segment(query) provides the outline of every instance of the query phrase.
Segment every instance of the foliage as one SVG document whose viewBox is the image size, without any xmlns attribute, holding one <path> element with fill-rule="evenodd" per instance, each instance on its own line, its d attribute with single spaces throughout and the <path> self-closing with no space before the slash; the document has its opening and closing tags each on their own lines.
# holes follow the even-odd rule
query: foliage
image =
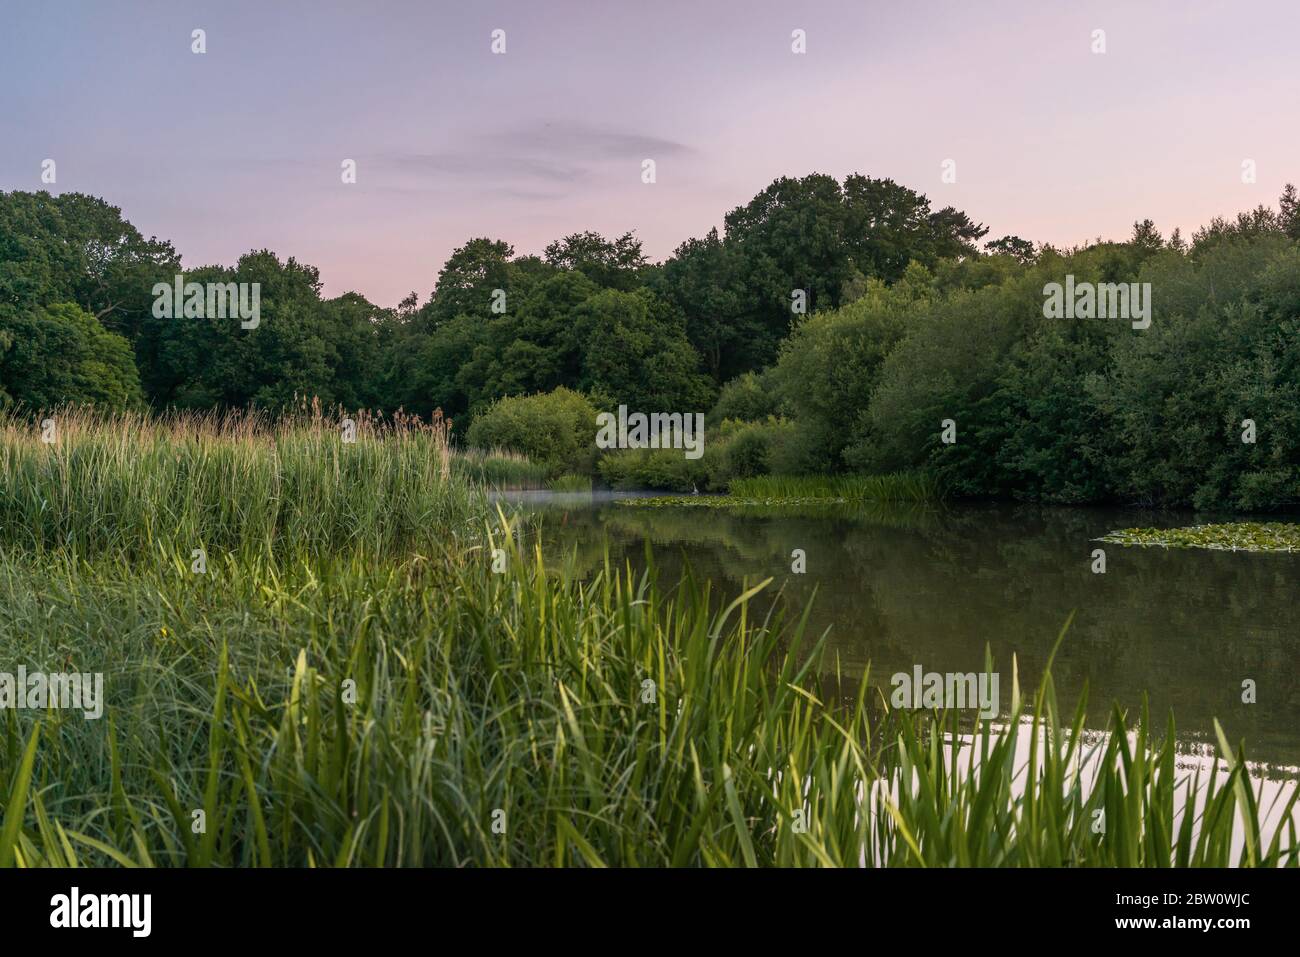
<svg viewBox="0 0 1300 957">
<path fill-rule="evenodd" d="M 748 372 L 729 381 L 720 389 L 718 398 L 708 416 L 709 425 L 718 424 L 725 420 L 731 420 L 747 422 L 761 421 L 778 412 L 778 401 L 771 388 L 756 373 Z"/>
<path fill-rule="evenodd" d="M 0 193 L 0 402 L 35 409 L 65 402 L 163 410 L 292 409 L 302 396 L 333 406 L 454 421 L 461 437 L 499 400 L 569 390 L 585 393 L 595 408 L 707 413 L 712 441 L 701 466 L 626 456 L 604 467 L 620 486 L 642 478 L 670 488 L 725 487 L 732 477 L 926 471 L 954 494 L 1075 504 L 1108 501 L 1245 510 L 1283 509 L 1300 501 L 1300 204 L 1289 185 L 1277 204 L 1210 221 L 1186 243 L 1176 230 L 1166 241 L 1151 220 L 1135 221 L 1130 239 L 1063 251 L 1008 235 L 978 248 L 985 227 L 888 179 L 815 175 L 778 179 L 725 217 L 724 229 L 681 244 L 667 262 L 650 264 L 634 234 L 571 233 L 534 255 L 518 255 L 506 241 L 477 236 L 450 254 L 425 305 L 413 294 L 390 310 L 351 293 L 325 300 L 316 268 L 265 250 L 249 251 L 231 267 L 213 265 L 185 270 L 170 243 L 142 236 L 107 202 L 80 194 Z M 1150 283 L 1153 308 L 1151 327 L 1135 331 L 1122 319 L 1045 319 L 1043 287 L 1070 275 L 1079 283 Z M 151 289 L 181 274 L 183 282 L 259 284 L 262 316 L 256 329 L 215 317 L 154 317 Z M 590 473 L 592 461 L 558 452 L 541 467 Z M 517 429 L 508 439 L 536 456 L 544 451 Z M 567 431 L 563 415 L 543 435 Z M 958 440 L 940 441 L 950 419 Z"/>
<path fill-rule="evenodd" d="M 588 398 L 580 393 L 561 387 L 547 393 L 499 399 L 474 421 L 467 435 L 468 444 L 480 448 L 506 449 L 525 455 L 553 476 L 566 472 L 590 472 L 595 457 L 596 410 Z"/>
<path fill-rule="evenodd" d="M 0 306 L 0 402 L 15 402 L 34 410 L 48 410 L 61 403 L 92 404 L 107 409 L 131 410 L 144 402 L 129 343 L 121 336 L 107 331 L 99 320 L 74 303 L 64 302 L 19 312 Z"/>
<path fill-rule="evenodd" d="M 344 441 L 340 421 L 316 408 L 300 415 L 272 419 L 259 414 L 179 414 L 161 420 L 129 412 L 108 416 L 92 409 L 54 409 L 55 442 L 45 443 L 39 424 L 11 414 L 0 419 L 0 466 L 6 478 L 0 490 L 0 524 L 4 541 L 36 554 L 67 547 L 88 558 L 108 553 L 134 561 L 156 561 L 164 542 L 185 560 L 174 568 L 188 570 L 192 549 L 204 549 L 214 558 L 224 551 L 256 556 L 270 551 L 323 553 L 354 546 L 399 551 L 424 541 L 433 528 L 449 536 L 468 533 L 482 511 L 476 486 L 453 480 L 446 423 L 357 417 L 355 442 Z"/>
<path fill-rule="evenodd" d="M 831 499 L 848 502 L 870 501 L 906 503 L 911 502 L 930 502 L 941 499 L 943 492 L 933 479 L 923 474 L 895 474 L 872 476 L 853 475 L 832 477 L 824 476 L 792 476 L 770 475 L 733 481 L 730 490 L 735 497 L 753 499 Z"/>
<path fill-rule="evenodd" d="M 579 475 L 570 473 L 559 476 L 547 483 L 547 488 L 552 491 L 568 493 L 579 492 L 590 492 L 592 488 L 592 480 L 590 475 Z"/>
<path fill-rule="evenodd" d="M 645 489 L 658 489 L 683 492 L 710 488 L 710 464 L 719 452 L 706 446 L 704 454 L 700 459 L 687 459 L 682 449 L 623 449 L 610 451 L 602 456 L 597 464 L 599 475 L 611 488 L 628 490 Z"/>
<path fill-rule="evenodd" d="M 828 472 L 844 467 L 844 450 L 852 438 L 851 425 L 862 415 L 871 399 L 883 361 L 904 334 L 911 316 L 924 308 L 931 296 L 931 275 L 922 267 L 914 264 L 903 280 L 891 288 L 876 280 L 868 283 L 862 296 L 838 310 L 816 313 L 799 324 L 781 347 L 779 360 L 764 378 L 797 423 L 804 445 L 804 461 L 787 471 Z"/>
</svg>

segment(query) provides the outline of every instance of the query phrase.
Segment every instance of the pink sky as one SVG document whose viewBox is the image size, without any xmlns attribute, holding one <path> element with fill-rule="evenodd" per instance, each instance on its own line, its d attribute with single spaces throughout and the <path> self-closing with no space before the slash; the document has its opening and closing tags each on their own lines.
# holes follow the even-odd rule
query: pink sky
<svg viewBox="0 0 1300 957">
<path fill-rule="evenodd" d="M 10 11 L 0 51 L 0 189 L 39 189 L 42 159 L 58 160 L 58 189 L 103 195 L 143 231 L 173 240 L 188 266 L 232 262 L 246 249 L 266 247 L 319 266 L 329 295 L 353 289 L 386 306 L 415 289 L 424 299 L 449 251 L 475 235 L 504 239 L 526 254 L 567 233 L 591 228 L 611 236 L 634 229 L 654 260 L 703 233 L 779 175 L 862 173 L 895 179 L 1004 233 L 1060 245 L 1127 236 L 1134 219 L 1151 217 L 1166 234 L 1262 203 L 1273 205 L 1285 182 L 1300 180 L 1300 5 L 1291 0 L 1257 2 L 1004 3 L 737 2 L 412 4 L 159 2 L 127 4 L 65 3 Z M 357 160 L 358 183 L 341 183 L 340 162 Z M 207 30 L 207 54 L 190 52 L 194 28 Z M 492 55 L 490 33 L 506 30 L 507 54 Z M 794 29 L 807 31 L 807 54 L 790 52 Z M 658 163 L 654 186 L 639 179 L 645 157 Z M 956 161 L 957 183 L 941 182 L 943 160 Z M 1091 53 L 1094 29 L 1106 30 L 1106 53 Z M 1241 182 L 1244 159 L 1256 161 L 1257 183 Z"/>
</svg>

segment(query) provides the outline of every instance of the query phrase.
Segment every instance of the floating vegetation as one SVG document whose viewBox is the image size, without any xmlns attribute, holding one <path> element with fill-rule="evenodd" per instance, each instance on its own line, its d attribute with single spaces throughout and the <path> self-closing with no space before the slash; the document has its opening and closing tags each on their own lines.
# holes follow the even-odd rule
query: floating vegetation
<svg viewBox="0 0 1300 957">
<path fill-rule="evenodd" d="M 615 500 L 617 505 L 642 508 L 687 507 L 716 508 L 760 507 L 772 507 L 847 504 L 849 500 L 844 498 L 818 497 L 774 497 L 758 498 L 733 495 L 675 495 L 671 496 L 650 496 Z"/>
<path fill-rule="evenodd" d="M 1123 545 L 1158 546 L 1169 548 L 1203 548 L 1221 550 L 1264 552 L 1291 552 L 1300 550 L 1300 524 L 1243 522 L 1239 523 L 1209 524 L 1171 528 L 1132 528 L 1113 531 L 1102 537 L 1098 541 Z"/>
</svg>

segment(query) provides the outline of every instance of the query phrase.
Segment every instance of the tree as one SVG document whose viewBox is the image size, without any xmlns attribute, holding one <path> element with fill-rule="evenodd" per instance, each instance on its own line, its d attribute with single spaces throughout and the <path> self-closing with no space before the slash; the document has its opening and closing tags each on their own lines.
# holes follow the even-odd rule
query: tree
<svg viewBox="0 0 1300 957">
<path fill-rule="evenodd" d="M 976 242 L 989 232 L 985 226 L 974 224 L 965 213 L 948 206 L 932 214 L 927 197 L 889 179 L 874 179 L 857 174 L 846 177 L 843 191 L 845 211 L 845 241 L 854 266 L 863 276 L 893 282 L 901 278 L 909 263 L 914 260 L 931 269 L 939 259 L 977 255 Z"/>
<path fill-rule="evenodd" d="M 792 307 L 801 300 L 806 311 L 837 306 L 842 285 L 851 277 L 853 265 L 845 240 L 845 211 L 840 186 L 833 177 L 814 173 L 801 179 L 780 177 L 742 207 L 732 210 L 725 218 L 726 241 L 737 251 L 747 308 L 759 318 L 763 339 L 754 351 L 764 359 L 770 357 L 798 314 Z"/>
<path fill-rule="evenodd" d="M 157 281 L 170 281 L 181 263 L 171 243 L 142 237 L 138 230 L 122 218 L 120 209 L 97 198 L 79 193 L 65 193 L 56 197 L 43 191 L 0 193 L 0 300 L 20 309 L 74 301 L 110 330 L 121 334 L 134 343 L 141 322 L 149 315 L 153 298 L 150 290 Z"/>
<path fill-rule="evenodd" d="M 642 251 L 642 243 L 629 231 L 611 242 L 596 232 L 587 231 L 568 235 L 548 245 L 544 253 L 545 262 L 555 268 L 580 272 L 600 287 L 628 291 L 640 284 L 640 272 L 648 263 Z"/>
<path fill-rule="evenodd" d="M 316 396 L 326 405 L 360 401 L 367 390 L 355 377 L 374 373 L 379 357 L 368 354 L 377 348 L 377 330 L 371 321 L 374 309 L 360 297 L 348 297 L 331 305 L 321 302 L 319 271 L 292 258 L 282 261 L 268 249 L 244 254 L 233 269 L 211 266 L 187 272 L 185 282 L 258 285 L 261 313 L 256 328 L 243 328 L 239 317 L 201 316 L 147 317 L 137 347 L 147 392 L 155 403 L 183 408 L 240 407 L 252 403 L 274 409 L 293 405 L 296 396 Z"/>
<path fill-rule="evenodd" d="M 702 239 L 690 239 L 680 245 L 669 260 L 651 276 L 650 285 L 660 295 L 674 304 L 684 317 L 687 338 L 703 359 L 705 368 L 718 385 L 743 370 L 751 369 L 765 357 L 757 346 L 764 333 L 759 313 L 747 299 L 741 279 L 741 260 L 735 245 L 722 242 L 715 227 Z"/>
<path fill-rule="evenodd" d="M 1295 184 L 1287 183 L 1279 201 L 1279 217 L 1281 228 L 1292 240 L 1300 240 L 1300 200 L 1297 196 Z"/>
<path fill-rule="evenodd" d="M 584 301 L 573 313 L 573 321 L 582 346 L 581 389 L 609 397 L 614 404 L 627 404 L 631 409 L 645 411 L 704 411 L 712 404 L 712 390 L 706 377 L 698 372 L 698 358 L 686 338 L 682 320 L 672 307 L 645 289 L 628 293 L 605 289 Z"/>
<path fill-rule="evenodd" d="M 513 247 L 506 242 L 483 237 L 469 240 L 466 244 L 454 250 L 439 273 L 435 289 L 421 316 L 426 331 L 434 329 L 458 315 L 472 315 L 486 322 L 492 315 L 493 291 L 498 289 L 509 291 L 509 262 L 514 253 Z"/>
<path fill-rule="evenodd" d="M 1134 222 L 1132 235 L 1128 243 L 1138 253 L 1139 261 L 1144 261 L 1155 253 L 1164 249 L 1166 245 L 1163 238 L 1151 219 L 1147 219 Z"/>
<path fill-rule="evenodd" d="M 1014 235 L 1007 235 L 995 240 L 990 241 L 985 244 L 985 248 L 990 254 L 1010 256 L 1019 262 L 1025 264 L 1030 264 L 1036 259 L 1036 255 L 1033 243 Z"/>
<path fill-rule="evenodd" d="M 35 409 L 48 409 L 62 403 L 88 403 L 111 409 L 127 409 L 141 406 L 143 397 L 129 345 L 123 337 L 107 331 L 95 317 L 74 303 L 57 303 L 20 312 L 9 307 L 0 308 L 0 400 L 18 402 Z"/>
</svg>

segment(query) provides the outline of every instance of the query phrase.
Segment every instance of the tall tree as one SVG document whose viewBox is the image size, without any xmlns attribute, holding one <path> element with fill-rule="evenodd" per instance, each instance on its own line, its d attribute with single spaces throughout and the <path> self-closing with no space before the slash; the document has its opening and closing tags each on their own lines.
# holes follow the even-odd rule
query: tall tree
<svg viewBox="0 0 1300 957">
<path fill-rule="evenodd" d="M 647 263 L 640 241 L 630 231 L 611 241 L 592 231 L 570 234 L 548 245 L 544 253 L 545 261 L 555 268 L 578 271 L 600 287 L 628 291 L 640 284 L 640 273 Z"/>
<path fill-rule="evenodd" d="M 734 245 L 722 242 L 715 227 L 702 239 L 690 239 L 680 245 L 669 260 L 650 277 L 650 287 L 675 305 L 684 317 L 687 338 L 702 357 L 706 370 L 718 385 L 758 363 L 764 357 L 756 348 L 764 334 L 759 312 L 746 295 L 742 280 L 742 262 Z"/>
<path fill-rule="evenodd" d="M 509 291 L 509 262 L 515 251 L 511 245 L 503 241 L 482 237 L 469 240 L 466 244 L 454 250 L 439 273 L 436 287 L 422 314 L 422 321 L 426 329 L 433 329 L 459 315 L 477 316 L 486 322 L 491 316 L 495 289 Z"/>
</svg>

